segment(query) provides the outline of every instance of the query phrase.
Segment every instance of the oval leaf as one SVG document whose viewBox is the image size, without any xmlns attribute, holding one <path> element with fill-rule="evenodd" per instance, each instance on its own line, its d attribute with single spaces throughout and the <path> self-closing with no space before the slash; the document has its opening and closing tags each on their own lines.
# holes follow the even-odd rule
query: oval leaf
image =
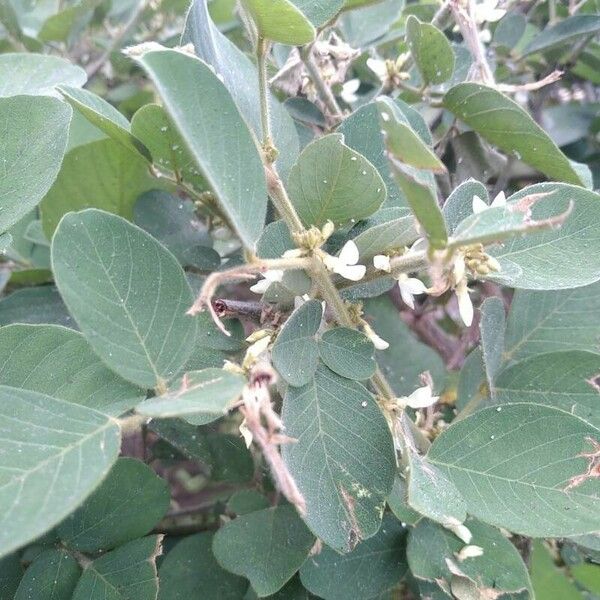
<svg viewBox="0 0 600 600">
<path fill-rule="evenodd" d="M 57 286 L 67 306 L 94 350 L 110 368 L 126 379 L 146 388 L 161 386 L 176 375 L 193 351 L 196 334 L 196 321 L 184 313 L 193 301 L 193 294 L 178 262 L 165 248 L 142 230 L 119 217 L 93 209 L 76 213 L 69 213 L 61 221 L 52 242 L 52 264 Z"/>
<path fill-rule="evenodd" d="M 365 380 L 372 376 L 376 369 L 376 365 L 373 355 L 375 350 L 372 342 L 362 332 L 344 327 L 338 327 L 325 332 L 319 341 L 319 353 L 324 363 L 333 371 L 343 377 L 355 380 Z"/>
</svg>

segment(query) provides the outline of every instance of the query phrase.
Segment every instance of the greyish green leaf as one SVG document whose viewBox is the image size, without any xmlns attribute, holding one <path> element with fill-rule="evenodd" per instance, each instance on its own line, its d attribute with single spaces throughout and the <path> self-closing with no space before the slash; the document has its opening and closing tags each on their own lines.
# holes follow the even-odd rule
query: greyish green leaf
<svg viewBox="0 0 600 600">
<path fill-rule="evenodd" d="M 253 588 L 260 598 L 276 592 L 289 580 L 305 561 L 315 539 L 292 505 L 284 505 L 242 515 L 224 525 L 216 533 L 213 542 L 213 552 L 218 562 L 228 571 L 248 578 Z"/>
<path fill-rule="evenodd" d="M 361 261 L 364 262 L 376 255 L 392 250 L 400 249 L 413 243 L 418 237 L 413 216 L 407 209 L 394 207 L 381 209 L 373 216 L 359 224 L 352 230 L 351 235 L 357 234 L 352 238 L 358 248 Z"/>
<path fill-rule="evenodd" d="M 62 102 L 54 98 L 27 96 L 0 98 L 0 135 L 3 141 L 0 147 L 0 162 L 3 166 L 0 175 L 0 233 L 4 232 L 30 212 L 44 197 L 57 177 L 65 153 L 72 110 Z"/>
<path fill-rule="evenodd" d="M 452 47 L 445 34 L 432 24 L 419 21 L 414 15 L 410 15 L 406 23 L 406 31 L 408 46 L 424 82 L 428 84 L 439 84 L 449 79 L 454 71 L 455 57 Z"/>
<path fill-rule="evenodd" d="M 366 158 L 345 145 L 343 135 L 339 134 L 330 134 L 310 143 L 302 152 L 289 177 L 288 186 L 290 198 L 304 224 L 321 226 L 329 219 L 336 224 L 343 224 L 368 217 L 380 207 L 386 196 L 385 183 L 375 168 Z"/>
<path fill-rule="evenodd" d="M 341 377 L 323 366 L 319 366 L 311 382 L 300 388 L 288 388 L 282 411 L 282 418 L 286 428 L 286 434 L 299 441 L 284 446 L 282 451 L 285 462 L 306 501 L 307 512 L 304 518 L 311 530 L 328 545 L 341 552 L 351 551 L 360 540 L 373 536 L 379 529 L 387 495 L 392 487 L 396 464 L 391 434 L 385 418 L 370 393 L 359 383 Z"/>
<path fill-rule="evenodd" d="M 0 559 L 0 598 L 3 600 L 14 600 L 14 595 L 19 585 L 24 570 L 18 553 L 14 553 Z"/>
<path fill-rule="evenodd" d="M 508 198 L 509 205 L 516 204 L 526 196 L 541 193 L 550 193 L 532 207 L 532 219 L 538 221 L 546 219 L 567 211 L 573 202 L 572 210 L 561 227 L 548 229 L 506 241 L 503 245 L 490 248 L 489 253 L 499 260 L 502 270 L 488 277 L 512 287 L 530 289 L 563 289 L 587 285 L 600 279 L 600 253 L 595 250 L 600 247 L 600 195 L 580 187 L 557 183 L 540 183 L 525 188 Z"/>
<path fill-rule="evenodd" d="M 588 35 L 593 35 L 600 31 L 600 16 L 593 14 L 576 14 L 561 20 L 552 26 L 547 27 L 533 38 L 523 50 L 522 56 L 526 56 L 538 52 L 545 52 L 560 46 L 576 42 Z"/>
<path fill-rule="evenodd" d="M 245 377 L 239 374 L 215 368 L 209 368 L 203 370 L 186 373 L 178 386 L 161 396 L 157 396 L 144 401 L 136 407 L 137 411 L 148 416 L 161 418 L 201 414 L 224 415 L 232 403 L 240 397 L 246 381 Z"/>
<path fill-rule="evenodd" d="M 80 89 L 70 86 L 61 85 L 56 88 L 71 106 L 78 111 L 93 125 L 129 150 L 140 155 L 149 162 L 153 160 L 148 148 L 131 133 L 131 125 L 125 116 L 101 97 L 85 89 Z"/>
<path fill-rule="evenodd" d="M 253 248 L 264 226 L 267 204 L 267 192 L 263 166 L 256 144 L 226 87 L 206 63 L 196 57 L 175 50 L 165 49 L 148 52 L 137 58 L 154 83 L 167 111 L 211 189 L 243 241 L 248 247 Z"/>
<path fill-rule="evenodd" d="M 575 350 L 534 355 L 503 370 L 498 376 L 496 383 L 496 394 L 494 400 L 498 403 L 508 402 L 515 403 L 536 403 L 559 408 L 583 419 L 600 428 L 600 354 Z"/>
<path fill-rule="evenodd" d="M 315 27 L 319 27 L 327 23 L 331 19 L 340 11 L 344 4 L 344 0 L 329 0 L 325 2 L 322 0 L 290 0 L 311 22 Z"/>
<path fill-rule="evenodd" d="M 391 299 L 387 295 L 368 300 L 365 304 L 365 311 L 366 317 L 376 332 L 390 344 L 388 349 L 376 352 L 377 361 L 396 394 L 400 396 L 407 396 L 417 388 L 422 386 L 419 375 L 425 371 L 429 371 L 436 385 L 436 389 L 440 389 L 447 372 L 442 359 L 436 351 L 417 340 L 409 328 L 400 318 L 398 312 Z M 406 353 L 406 348 L 410 348 L 410 352 Z"/>
<path fill-rule="evenodd" d="M 195 189 L 203 191 L 208 187 L 195 164 L 191 154 L 163 107 L 156 104 L 146 104 L 134 114 L 131 123 L 131 133 L 145 145 L 151 153 L 154 167 L 172 177 L 190 185 Z"/>
<path fill-rule="evenodd" d="M 0 56 L 0 97 L 23 95 L 39 95 L 60 97 L 56 90 L 56 85 L 63 84 L 80 87 L 86 82 L 87 78 L 85 71 L 81 68 L 60 57 L 48 55 L 24 53 L 5 53 Z"/>
<path fill-rule="evenodd" d="M 354 48 L 365 48 L 377 42 L 387 34 L 392 26 L 400 17 L 405 4 L 404 0 L 346 0 L 346 8 L 352 8 L 352 10 L 344 13 L 341 17 L 338 25 L 342 32 L 344 40 Z"/>
<path fill-rule="evenodd" d="M 99 557 L 89 564 L 80 579 L 71 600 L 156 600 L 158 592 L 158 581 L 156 565 L 156 559 L 162 552 L 161 544 L 163 535 L 158 535 L 137 539 Z"/>
<path fill-rule="evenodd" d="M 14 600 L 55 600 L 70 599 L 80 577 L 82 570 L 76 559 L 63 549 L 50 549 L 42 552 L 31 564 L 26 571 L 14 596 Z"/>
<path fill-rule="evenodd" d="M 57 178 L 41 204 L 41 210 L 43 229 L 46 235 L 50 239 L 60 220 L 66 213 L 91 207 L 98 208 L 121 216 L 129 220 L 133 218 L 133 209 L 136 199 L 144 192 L 161 186 L 150 176 L 146 161 L 112 139 L 102 139 L 75 148 L 67 153 Z"/>
<path fill-rule="evenodd" d="M 213 532 L 204 532 L 185 537 L 168 553 L 162 562 L 159 569 L 160 583 L 159 600 L 190 600 L 201 597 L 205 600 L 239 600 L 244 597 L 248 584 L 247 580 L 223 569 L 216 560 L 212 551 L 212 544 L 214 536 Z"/>
<path fill-rule="evenodd" d="M 421 514 L 411 508 L 408 504 L 408 487 L 405 479 L 396 475 L 391 493 L 388 497 L 387 502 L 389 507 L 398 520 L 409 525 L 414 525 L 423 518 Z"/>
<path fill-rule="evenodd" d="M 116 375 L 104 365 L 81 334 L 73 330 L 56 325 L 26 325 L 16 324 L 0 328 L 0 355 L 6 357 L 0 366 L 0 384 L 26 389 L 92 408 L 100 412 L 116 416 L 131 408 L 145 397 L 145 392 Z"/>
<path fill-rule="evenodd" d="M 0 326 L 11 324 L 44 324 L 53 323 L 69 327 L 74 327 L 73 319 L 69 314 L 60 295 L 54 286 L 47 286 L 43 286 L 23 288 L 14 292 L 0 300 Z"/>
<path fill-rule="evenodd" d="M 121 218 L 95 209 L 89 209 L 78 213 L 70 213 L 64 217 L 58 227 L 52 243 L 52 263 L 57 285 L 65 302 L 93 349 L 110 368 L 131 382 L 146 388 L 161 386 L 177 374 L 193 351 L 196 335 L 196 321 L 184 313 L 193 303 L 193 295 L 182 269 L 172 254 L 145 232 Z"/>
<path fill-rule="evenodd" d="M 262 139 L 262 131 L 257 69 L 245 53 L 223 34 L 213 22 L 209 14 L 207 0 L 194 0 L 189 8 L 181 43 L 193 43 L 196 55 L 210 65 L 222 76 L 227 87 L 244 118 L 254 132 L 257 139 Z M 285 182 L 292 166 L 296 161 L 300 149 L 298 135 L 292 118 L 283 105 L 273 95 L 269 94 L 269 104 L 273 127 L 273 137 L 279 153 L 276 165 L 281 176 Z"/>
<path fill-rule="evenodd" d="M 257 255 L 261 258 L 265 258 L 270 259 L 275 258 L 279 258 L 288 250 L 293 249 L 295 245 L 290 234 L 289 229 L 283 220 L 277 220 L 267 225 L 264 229 L 257 243 Z"/>
<path fill-rule="evenodd" d="M 326 600 L 345 600 L 349 598 L 358 598 L 365 600 L 380 598 L 383 593 L 394 587 L 400 582 L 407 570 L 405 558 L 405 530 L 397 519 L 388 513 L 384 518 L 379 532 L 373 537 L 360 543 L 350 554 L 341 555 L 334 550 L 325 546 L 321 551 L 308 559 L 299 570 L 302 583 L 309 591 Z"/>
<path fill-rule="evenodd" d="M 120 447 L 120 433 L 117 424 L 111 419 L 93 410 L 31 391 L 0 385 L 0 555 L 5 555 L 23 546 L 49 530 L 81 504 L 106 475 L 117 458 Z"/>
<path fill-rule="evenodd" d="M 496 376 L 500 370 L 503 358 L 505 327 L 505 314 L 504 303 L 502 299 L 497 297 L 490 297 L 485 300 L 481 307 L 481 317 L 479 325 L 482 354 L 485 367 L 488 385 L 493 395 L 495 394 L 494 387 L 494 383 Z"/>
<path fill-rule="evenodd" d="M 314 41 L 316 34 L 315 28 L 305 15 L 290 0 L 242 0 L 243 5 L 251 16 L 256 26 L 258 35 L 268 40 L 294 46 L 300 46 Z"/>
<path fill-rule="evenodd" d="M 102 484 L 77 510 L 66 518 L 57 528 L 57 536 L 70 548 L 89 553 L 108 550 L 148 534 L 169 509 L 170 497 L 169 487 L 166 482 L 155 474 L 153 470 L 142 462 L 131 458 L 119 458 Z"/>
<path fill-rule="evenodd" d="M 305 303 L 293 312 L 281 330 L 272 349 L 272 356 L 273 364 L 279 373 L 290 385 L 298 387 L 307 384 L 312 378 L 317 368 L 319 352 L 318 344 L 314 337 L 320 326 L 323 313 L 323 309 L 321 303 L 315 299 Z"/>
<path fill-rule="evenodd" d="M 534 598 L 527 568 L 517 550 L 509 540 L 497 529 L 474 519 L 468 519 L 466 525 L 473 535 L 471 545 L 477 546 L 483 549 L 483 555 L 460 560 L 459 552 L 465 544 L 449 531 L 430 521 L 424 520 L 409 532 L 407 551 L 408 562 L 412 573 L 417 579 L 422 580 L 443 582 L 447 589 L 452 582 L 453 574 L 449 567 L 448 560 L 453 566 L 453 570 L 459 569 L 464 575 L 474 581 L 480 591 L 480 598 L 493 598 L 492 592 L 496 592 L 501 595 L 524 593 L 523 600 Z"/>
<path fill-rule="evenodd" d="M 478 83 L 462 83 L 449 90 L 444 98 L 444 106 L 488 141 L 542 172 L 550 178 L 581 186 L 582 181 L 569 160 L 530 115 L 514 101 L 495 89 Z"/>
<path fill-rule="evenodd" d="M 219 254 L 212 247 L 213 242 L 205 224 L 198 219 L 193 202 L 158 190 L 153 190 L 143 194 L 137 200 L 134 207 L 134 222 L 140 227 L 149 233 L 171 251 L 183 266 L 192 266 L 204 270 L 214 270 L 218 268 L 221 262 Z"/>
<path fill-rule="evenodd" d="M 326 331 L 319 340 L 319 353 L 322 361 L 333 371 L 343 377 L 359 381 L 368 379 L 375 372 L 376 364 L 373 355 L 375 349 L 372 342 L 362 333 L 356 330 L 344 327 L 338 327 Z"/>
<path fill-rule="evenodd" d="M 533 355 L 564 350 L 586 350 L 596 352 L 600 351 L 600 321 L 597 317 L 600 312 L 600 282 L 583 287 L 550 292 L 542 291 L 517 290 L 513 298 L 508 316 L 504 357 L 505 362 L 518 361 Z"/>
<path fill-rule="evenodd" d="M 487 522 L 527 536 L 538 537 L 557 537 L 587 533 L 598 530 L 600 523 L 597 507 L 600 496 L 600 481 L 586 476 L 591 460 L 583 457 L 582 453 L 597 454 L 596 444 L 600 433 L 596 427 L 579 417 L 554 407 L 530 403 L 508 404 L 485 408 L 454 423 L 436 439 L 427 455 L 430 462 L 440 469 L 452 480 L 463 496 L 469 513 Z"/>
<path fill-rule="evenodd" d="M 559 569 L 554 563 L 553 557 L 545 547 L 543 540 L 533 540 L 533 550 L 531 554 L 531 578 L 537 600 L 584 600 L 584 597 L 575 585 L 566 575 L 564 571 Z"/>
<path fill-rule="evenodd" d="M 486 204 L 490 204 L 487 189 L 481 182 L 471 179 L 469 179 L 455 188 L 445 202 L 443 208 L 443 212 L 449 233 L 453 234 L 458 225 L 473 213 L 473 198 L 475 195 L 482 199 Z"/>
</svg>

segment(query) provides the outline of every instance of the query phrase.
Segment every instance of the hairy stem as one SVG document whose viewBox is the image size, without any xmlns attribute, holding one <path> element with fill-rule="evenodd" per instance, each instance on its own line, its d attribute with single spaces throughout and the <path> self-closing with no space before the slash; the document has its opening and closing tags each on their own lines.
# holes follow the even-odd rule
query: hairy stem
<svg viewBox="0 0 600 600">
<path fill-rule="evenodd" d="M 266 63 L 269 46 L 269 42 L 260 36 L 257 41 L 257 47 L 256 51 L 257 55 L 258 77 L 261 114 L 261 120 L 263 139 L 263 148 L 274 148 L 271 130 L 269 100 L 267 76 L 267 68 Z"/>
</svg>

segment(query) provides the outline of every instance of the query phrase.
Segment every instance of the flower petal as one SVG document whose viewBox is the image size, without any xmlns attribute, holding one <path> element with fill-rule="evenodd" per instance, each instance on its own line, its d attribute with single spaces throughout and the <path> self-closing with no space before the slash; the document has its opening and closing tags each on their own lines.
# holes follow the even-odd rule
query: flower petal
<svg viewBox="0 0 600 600">
<path fill-rule="evenodd" d="M 346 279 L 353 281 L 357 281 L 361 280 L 364 276 L 366 272 L 366 267 L 363 265 L 355 265 L 339 264 L 335 267 L 334 271 Z"/>
<path fill-rule="evenodd" d="M 473 198 L 472 203 L 473 214 L 479 214 L 488 209 L 489 207 L 487 203 L 478 196 L 474 194 Z"/>
<path fill-rule="evenodd" d="M 407 277 L 403 282 L 403 284 L 409 292 L 413 295 L 419 295 L 427 292 L 427 288 L 423 282 L 416 278 Z"/>
<path fill-rule="evenodd" d="M 414 299 L 411 293 L 407 288 L 403 281 L 398 281 L 398 285 L 402 299 L 404 303 L 414 310 L 415 306 L 414 303 Z"/>
<path fill-rule="evenodd" d="M 405 405 L 415 409 L 428 407 L 434 405 L 440 397 L 432 395 L 432 390 L 428 385 L 417 389 L 404 399 L 404 403 Z"/>
<path fill-rule="evenodd" d="M 271 284 L 272 283 L 268 280 L 266 279 L 262 279 L 248 289 L 254 293 L 263 295 L 267 291 Z"/>
<path fill-rule="evenodd" d="M 472 324 L 474 314 L 472 301 L 471 301 L 466 284 L 459 286 L 456 290 L 456 294 L 458 302 L 459 313 L 465 325 L 468 327 Z"/>
<path fill-rule="evenodd" d="M 506 197 L 504 191 L 500 191 L 493 200 L 491 204 L 492 207 L 501 207 L 506 205 Z"/>
<path fill-rule="evenodd" d="M 340 252 L 338 257 L 341 262 L 346 265 L 356 265 L 359 259 L 359 252 L 358 248 L 353 240 L 348 240 Z"/>
<path fill-rule="evenodd" d="M 386 255 L 377 255 L 373 257 L 373 264 L 376 269 L 390 273 L 391 270 L 390 257 Z"/>
</svg>

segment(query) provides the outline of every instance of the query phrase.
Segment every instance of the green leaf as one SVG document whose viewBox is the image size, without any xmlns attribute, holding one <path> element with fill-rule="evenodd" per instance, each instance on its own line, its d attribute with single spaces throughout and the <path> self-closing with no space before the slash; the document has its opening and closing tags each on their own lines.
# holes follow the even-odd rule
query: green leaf
<svg viewBox="0 0 600 600">
<path fill-rule="evenodd" d="M 323 313 L 323 309 L 321 303 L 315 299 L 305 303 L 293 312 L 281 330 L 272 349 L 272 358 L 273 364 L 279 373 L 290 385 L 298 387 L 307 384 L 312 378 L 317 368 L 319 352 L 318 344 L 314 337 L 320 326 Z"/>
<path fill-rule="evenodd" d="M 204 270 L 214 270 L 218 268 L 221 262 L 219 254 L 212 247 L 212 239 L 206 226 L 198 219 L 193 202 L 189 200 L 184 200 L 162 191 L 154 190 L 143 194 L 138 199 L 134 207 L 134 222 L 140 227 L 149 233 L 171 251 L 183 266 L 192 266 Z"/>
<path fill-rule="evenodd" d="M 533 551 L 531 557 L 531 577 L 536 597 L 540 600 L 583 600 L 584 597 L 574 584 L 568 579 L 565 572 L 560 570 L 556 567 L 550 554 L 541 540 L 533 541 Z"/>
<path fill-rule="evenodd" d="M 104 413 L 116 416 L 131 408 L 145 396 L 144 392 L 107 369 L 80 333 L 57 325 L 25 325 L 17 324 L 0 328 L 0 354 L 6 358 L 0 365 L 0 383 L 49 395 L 55 398 L 89 407 Z"/>
<path fill-rule="evenodd" d="M 34 392 L 0 385 L 0 555 L 5 555 L 35 539 L 53 527 L 80 505 L 106 475 L 118 455 L 120 444 L 119 429 L 113 420 L 90 409 Z"/>
<path fill-rule="evenodd" d="M 149 175 L 147 162 L 112 139 L 102 139 L 75 148 L 67 153 L 57 178 L 41 204 L 43 230 L 50 239 L 60 220 L 66 213 L 91 207 L 102 209 L 131 220 L 133 216 L 133 209 L 136 199 L 144 192 L 161 186 Z"/>
<path fill-rule="evenodd" d="M 269 508 L 270 504 L 268 498 L 256 490 L 249 490 L 241 490 L 233 494 L 227 503 L 227 510 L 239 516 Z"/>
<path fill-rule="evenodd" d="M 197 346 L 203 346 L 207 348 L 229 352 L 235 352 L 241 350 L 245 345 L 245 337 L 246 337 L 242 323 L 236 319 L 223 319 L 223 325 L 229 333 L 228 336 L 217 327 L 209 313 L 205 311 L 200 313 L 195 319 L 198 323 Z"/>
<path fill-rule="evenodd" d="M 393 179 L 389 162 L 386 155 L 385 145 L 382 133 L 378 106 L 374 101 L 361 107 L 345 119 L 336 130 L 344 136 L 345 144 L 365 157 L 377 169 L 385 184 L 387 191 L 387 198 L 383 205 L 384 207 L 395 206 L 403 207 L 407 205 L 407 201 Z"/>
<path fill-rule="evenodd" d="M 157 396 L 143 402 L 136 407 L 137 411 L 148 416 L 161 418 L 200 414 L 219 415 L 225 414 L 233 402 L 239 399 L 247 379 L 241 375 L 216 368 L 208 369 L 186 373 L 181 383 L 177 389 L 173 389 L 161 396 Z"/>
<path fill-rule="evenodd" d="M 538 52 L 545 52 L 554 48 L 571 43 L 577 42 L 587 36 L 592 36 L 600 31 L 600 16 L 592 14 L 578 14 L 563 19 L 554 25 L 546 28 L 532 39 L 523 50 L 522 56 L 526 56 Z"/>
<path fill-rule="evenodd" d="M 367 159 L 344 144 L 343 134 L 331 134 L 317 139 L 305 148 L 291 171 L 288 184 L 290 198 L 304 224 L 320 226 L 330 219 L 336 224 L 343 224 L 368 217 L 380 207 L 386 196 L 385 183 L 375 168 Z"/>
<path fill-rule="evenodd" d="M 193 56 L 174 50 L 165 49 L 147 52 L 138 59 L 154 83 L 170 116 L 204 177 L 245 244 L 252 248 L 263 229 L 267 205 L 267 192 L 263 166 L 256 144 L 226 87 L 207 64 Z"/>
<path fill-rule="evenodd" d="M 94 350 L 110 368 L 128 380 L 146 388 L 163 385 L 177 374 L 191 354 L 196 338 L 196 321 L 184 314 L 193 301 L 192 292 L 181 268 L 174 257 L 148 234 L 119 217 L 93 209 L 70 214 L 64 217 L 58 227 L 52 243 L 52 263 L 57 285 L 67 306 Z"/>
<path fill-rule="evenodd" d="M 73 328 L 73 319 L 69 314 L 56 288 L 52 286 L 41 286 L 21 289 L 0 300 L 0 325 L 19 323 L 41 324 L 54 323 Z"/>
<path fill-rule="evenodd" d="M 413 217 L 407 210 L 393 207 L 381 209 L 372 217 L 353 228 L 351 234 L 358 233 L 353 239 L 358 249 L 360 257 L 363 262 L 378 254 L 384 253 L 391 250 L 396 250 L 408 246 L 418 238 Z"/>
<path fill-rule="evenodd" d="M 499 20 L 493 33 L 493 41 L 494 45 L 505 48 L 511 51 L 515 48 L 522 38 L 525 33 L 527 26 L 527 20 L 525 16 L 519 12 L 515 11 L 507 13 Z"/>
<path fill-rule="evenodd" d="M 600 282 L 588 286 L 572 289 L 548 292 L 523 290 L 517 290 L 512 301 L 507 324 L 504 360 L 508 362 L 521 360 L 532 355 L 563 350 L 580 350 L 599 351 L 600 321 L 596 318 L 600 311 Z"/>
<path fill-rule="evenodd" d="M 414 15 L 410 15 L 406 23 L 406 34 L 408 46 L 425 84 L 440 84 L 449 79 L 454 71 L 455 57 L 450 43 L 442 31 L 430 23 L 422 23 Z"/>
<path fill-rule="evenodd" d="M 248 584 L 247 580 L 237 576 L 223 569 L 215 559 L 212 551 L 213 533 L 205 532 L 186 537 L 177 543 L 173 549 L 169 552 L 161 563 L 159 572 L 160 582 L 159 600 L 190 600 L 194 598 L 201 598 L 205 600 L 239 600 L 243 598 Z"/>
<path fill-rule="evenodd" d="M 257 28 L 257 32 L 260 37 L 287 45 L 298 46 L 307 44 L 315 40 L 316 32 L 314 26 L 300 10 L 291 2 L 287 0 L 242 0 L 242 4 L 249 12 Z"/>
<path fill-rule="evenodd" d="M 290 0 L 311 22 L 316 28 L 326 24 L 329 21 L 341 10 L 344 4 L 344 0 L 328 0 L 326 3 L 321 0 Z"/>
<path fill-rule="evenodd" d="M 365 304 L 365 311 L 367 319 L 371 324 L 376 332 L 390 344 L 387 350 L 376 352 L 377 361 L 390 384 L 398 396 L 407 396 L 417 388 L 422 386 L 419 375 L 428 369 L 438 389 L 441 385 L 446 374 L 446 370 L 443 361 L 436 351 L 417 340 L 408 327 L 399 317 L 397 309 L 389 297 L 384 296 L 368 300 Z M 410 347 L 410 352 L 405 351 Z"/>
<path fill-rule="evenodd" d="M 296 248 L 286 223 L 282 220 L 278 220 L 268 224 L 264 229 L 257 243 L 257 255 L 261 258 L 273 259 L 281 257 L 285 251 Z"/>
<path fill-rule="evenodd" d="M 412 573 L 417 579 L 442 583 L 447 589 L 455 578 L 448 562 L 452 563 L 454 571 L 458 570 L 475 582 L 481 594 L 478 598 L 492 598 L 495 591 L 500 598 L 507 594 L 526 593 L 518 598 L 529 599 L 533 597 L 529 576 L 523 560 L 514 546 L 499 530 L 484 523 L 471 519 L 465 522 L 473 537 L 470 543 L 483 549 L 483 555 L 460 560 L 457 554 L 465 544 L 454 535 L 431 521 L 423 520 L 409 533 L 407 551 L 408 562 Z"/>
<path fill-rule="evenodd" d="M 14 595 L 18 587 L 23 574 L 23 568 L 20 559 L 19 554 L 13 553 L 0 559 L 0 598 L 3 600 L 14 600 Z"/>
<path fill-rule="evenodd" d="M 285 505 L 266 509 L 240 516 L 221 527 L 215 535 L 213 543 L 213 551 L 218 562 L 230 572 L 247 577 L 260 598 L 276 592 L 289 580 L 305 561 L 315 540 L 313 536 L 291 505 Z"/>
<path fill-rule="evenodd" d="M 588 591 L 598 595 L 600 592 L 600 565 L 585 563 L 580 563 L 570 567 L 570 571 L 575 580 Z"/>
<path fill-rule="evenodd" d="M 0 55 L 0 97 L 14 96 L 23 94 L 30 95 L 59 96 L 55 89 L 58 84 L 65 84 L 79 87 L 85 84 L 87 77 L 83 69 L 62 58 L 56 56 L 27 53 L 8 53 Z"/>
<path fill-rule="evenodd" d="M 70 599 L 80 577 L 82 570 L 76 559 L 62 549 L 53 549 L 42 552 L 28 568 L 14 596 L 14 600 L 53 600 Z"/>
<path fill-rule="evenodd" d="M 99 557 L 88 565 L 80 579 L 71 600 L 152 600 L 157 597 L 158 589 L 158 580 L 155 562 L 158 555 L 162 552 L 161 545 L 162 536 L 158 535 L 139 539 L 128 543 Z"/>
<path fill-rule="evenodd" d="M 402 477 L 396 475 L 391 493 L 388 497 L 387 502 L 389 507 L 398 520 L 409 525 L 416 525 L 423 516 L 411 508 L 408 504 L 408 490 L 406 482 Z"/>
<path fill-rule="evenodd" d="M 505 313 L 504 304 L 501 298 L 495 297 L 490 297 L 485 300 L 481 307 L 481 318 L 479 324 L 482 354 L 486 372 L 487 380 L 490 389 L 494 394 L 494 381 L 501 367 L 503 357 L 505 328 Z"/>
<path fill-rule="evenodd" d="M 131 132 L 131 126 L 126 117 L 104 99 L 84 89 L 61 85 L 57 89 L 71 106 L 78 111 L 93 125 L 129 150 L 138 154 L 148 161 L 152 162 L 152 157 L 149 151 Z"/>
<path fill-rule="evenodd" d="M 341 555 L 331 548 L 324 547 L 321 552 L 308 559 L 301 568 L 300 575 L 302 583 L 309 591 L 326 600 L 345 600 L 349 598 L 374 599 L 397 585 L 403 577 L 407 569 L 404 554 L 405 541 L 404 536 L 405 530 L 397 519 L 389 514 L 384 517 L 381 528 L 375 536 L 359 544 L 355 550 L 348 554 Z"/>
<path fill-rule="evenodd" d="M 72 110 L 62 102 L 53 98 L 25 96 L 6 98 L 0 98 L 0 120 L 3 124 L 2 134 L 3 142 L 0 148 L 0 162 L 3 166 L 0 176 L 0 233 L 4 232 L 30 212 L 44 197 L 57 177 L 66 147 Z"/>
<path fill-rule="evenodd" d="M 429 145 L 424 142 L 419 134 L 413 130 L 411 123 L 403 113 L 397 103 L 387 97 L 383 96 L 376 100 L 381 119 L 381 125 L 389 152 L 402 163 L 421 169 L 428 169 L 437 172 L 445 172 L 446 168 Z"/>
<path fill-rule="evenodd" d="M 584 419 L 600 429 L 600 389 L 597 380 L 600 376 L 600 354 L 575 350 L 571 350 L 531 356 L 502 371 L 497 379 L 495 401 L 499 403 L 507 402 L 516 403 L 536 403 L 558 408 Z"/>
<path fill-rule="evenodd" d="M 587 472 L 588 462 L 581 454 L 594 451 L 590 440 L 598 439 L 598 429 L 581 418 L 553 407 L 529 403 L 525 404 L 508 404 L 483 409 L 454 423 L 436 439 L 428 454 L 428 459 L 452 480 L 463 496 L 469 513 L 489 523 L 532 537 L 558 537 L 592 532 L 600 528 L 600 519 L 597 509 L 600 487 L 599 481 L 589 479 L 577 485 L 578 477 Z"/>
<path fill-rule="evenodd" d="M 400 17 L 405 4 L 404 0 L 351 0 L 351 3 L 346 2 L 346 7 L 354 9 L 343 14 L 339 20 L 338 25 L 342 32 L 344 40 L 353 48 L 366 48 L 380 41 Z"/>
<path fill-rule="evenodd" d="M 322 365 L 317 370 L 312 381 L 302 388 L 289 388 L 284 399 L 282 418 L 286 428 L 286 434 L 299 441 L 283 446 L 282 453 L 286 464 L 306 501 L 307 513 L 304 518 L 311 530 L 328 545 L 341 552 L 349 552 L 361 540 L 373 536 L 379 529 L 386 499 L 392 487 L 395 471 L 395 459 L 391 434 L 385 418 L 370 393 L 360 384 L 340 377 Z"/>
<path fill-rule="evenodd" d="M 89 553 L 108 550 L 145 535 L 158 523 L 168 510 L 170 501 L 170 494 L 168 484 L 159 477 L 146 464 L 131 458 L 120 458 L 97 490 L 73 513 L 66 518 L 57 528 L 57 535 L 70 548 Z"/>
<path fill-rule="evenodd" d="M 197 190 L 207 190 L 207 185 L 197 168 L 190 152 L 183 141 L 181 136 L 169 118 L 163 107 L 155 104 L 147 104 L 141 108 L 134 114 L 131 124 L 131 132 L 151 153 L 154 167 L 190 185 Z"/>
<path fill-rule="evenodd" d="M 490 204 L 487 189 L 481 182 L 471 179 L 469 179 L 455 188 L 445 202 L 443 206 L 443 212 L 449 233 L 452 234 L 460 223 L 473 214 L 472 202 L 475 195 L 482 199 L 486 204 Z"/>
<path fill-rule="evenodd" d="M 196 55 L 214 68 L 223 78 L 226 86 L 244 118 L 254 132 L 256 138 L 261 139 L 262 131 L 257 69 L 250 59 L 221 32 L 211 19 L 206 0 L 194 0 L 188 13 L 181 43 L 194 43 Z M 292 118 L 284 106 L 273 95 L 269 94 L 269 106 L 272 117 L 274 142 L 280 153 L 276 165 L 281 176 L 285 181 L 298 155 L 300 146 L 297 132 Z"/>
<path fill-rule="evenodd" d="M 563 289 L 586 285 L 600 280 L 600 252 L 595 251 L 600 242 L 595 233 L 600 225 L 600 195 L 582 188 L 558 183 L 543 183 L 527 187 L 508 198 L 509 205 L 513 205 L 526 196 L 539 193 L 552 193 L 533 205 L 531 219 L 539 221 L 567 211 L 572 201 L 574 207 L 561 228 L 548 229 L 523 237 L 510 239 L 499 246 L 491 247 L 489 251 L 500 263 L 502 270 L 488 277 L 511 287 L 531 289 Z"/>
<path fill-rule="evenodd" d="M 497 90 L 477 83 L 461 83 L 450 90 L 444 97 L 444 106 L 472 128 L 486 140 L 542 172 L 550 178 L 581 186 L 582 181 L 569 160 L 529 114 L 515 102 Z"/>
<path fill-rule="evenodd" d="M 356 330 L 344 327 L 339 327 L 328 330 L 324 333 L 319 341 L 319 353 L 322 361 L 333 371 L 343 377 L 355 380 L 365 380 L 372 376 L 376 369 L 376 365 L 373 355 L 375 350 L 372 342 L 362 333 Z"/>
</svg>

